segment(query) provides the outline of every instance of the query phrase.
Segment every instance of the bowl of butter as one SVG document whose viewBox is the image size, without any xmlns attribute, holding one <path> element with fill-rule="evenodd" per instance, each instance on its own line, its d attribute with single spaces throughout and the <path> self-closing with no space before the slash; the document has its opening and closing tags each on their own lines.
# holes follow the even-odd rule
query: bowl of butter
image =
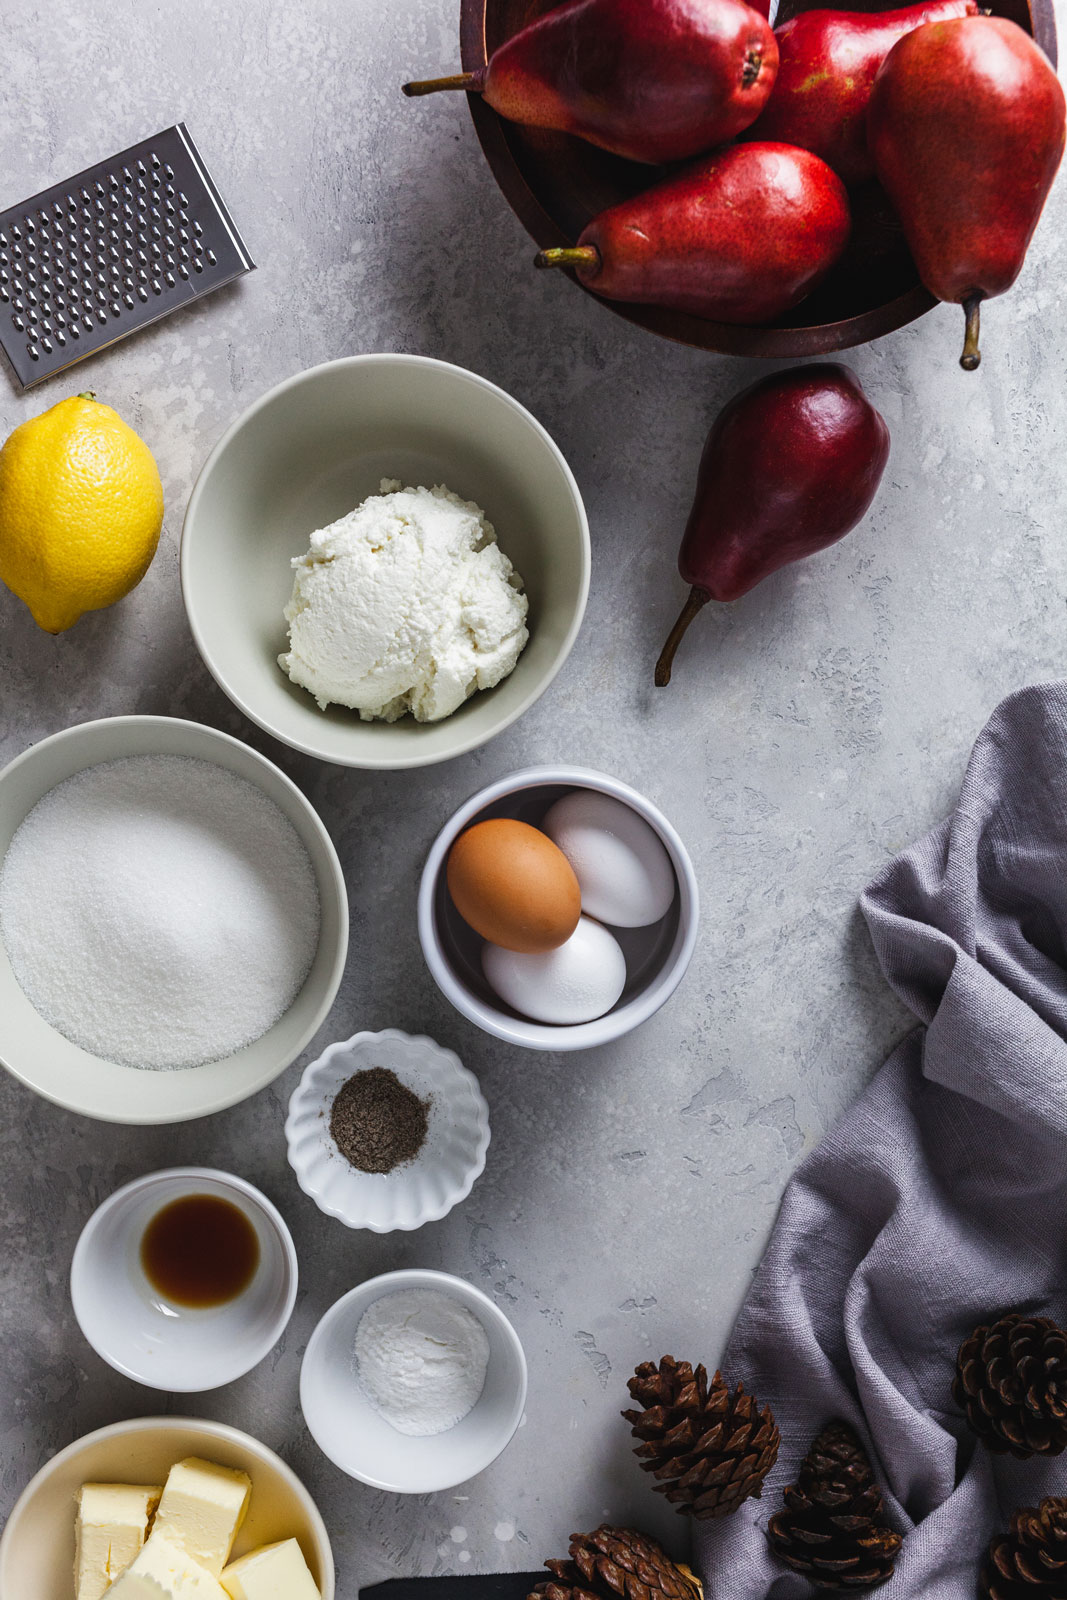
<svg viewBox="0 0 1067 1600">
<path fill-rule="evenodd" d="M 299 374 L 268 392 L 235 422 L 208 458 L 189 501 L 181 542 L 182 589 L 191 631 L 206 665 L 236 706 L 273 736 L 319 759 L 360 768 L 403 768 L 433 764 L 476 748 L 513 723 L 548 687 L 570 653 L 584 614 L 590 574 L 590 533 L 579 489 L 559 448 L 532 414 L 500 388 L 466 369 L 417 355 L 379 354 L 343 358 Z"/>
<path fill-rule="evenodd" d="M 151 1417 L 117 1423 L 80 1438 L 46 1463 L 23 1491 L 0 1538 L 0 1594 L 68 1600 L 137 1600 L 149 1595 L 194 1595 L 204 1600 L 335 1600 L 335 1573 L 329 1541 L 321 1516 L 306 1489 L 278 1456 L 253 1438 L 226 1424 L 175 1417 Z"/>
</svg>

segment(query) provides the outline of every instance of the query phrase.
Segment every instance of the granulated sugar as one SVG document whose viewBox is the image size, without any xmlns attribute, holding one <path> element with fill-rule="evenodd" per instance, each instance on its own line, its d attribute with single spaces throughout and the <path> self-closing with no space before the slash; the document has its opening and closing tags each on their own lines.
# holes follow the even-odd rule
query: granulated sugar
<svg viewBox="0 0 1067 1600">
<path fill-rule="evenodd" d="M 124 759 L 90 768 L 52 789 L 31 811 L 12 839 L 0 872 L 0 935 L 21 988 L 40 1014 L 70 1040 L 96 1055 L 127 1065 L 158 1069 L 182 1068 L 224 1058 L 265 1033 L 287 1010 L 303 985 L 317 949 L 320 915 L 317 885 L 309 855 L 292 825 L 276 804 L 252 784 L 210 763 L 183 757 L 155 756 Z"/>
</svg>

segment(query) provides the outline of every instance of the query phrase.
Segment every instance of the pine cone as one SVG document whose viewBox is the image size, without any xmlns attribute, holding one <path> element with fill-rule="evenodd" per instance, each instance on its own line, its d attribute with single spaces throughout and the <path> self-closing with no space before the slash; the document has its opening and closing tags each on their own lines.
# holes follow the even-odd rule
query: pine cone
<svg viewBox="0 0 1067 1600">
<path fill-rule="evenodd" d="M 631 1396 L 643 1409 L 622 1412 L 641 1444 L 635 1449 L 642 1468 L 660 1480 L 654 1488 L 676 1506 L 679 1514 L 702 1520 L 731 1515 L 746 1498 L 760 1496 L 765 1477 L 777 1458 L 780 1435 L 769 1407 L 760 1412 L 755 1397 L 745 1393 L 741 1383 L 732 1394 L 717 1371 L 709 1390 L 706 1369 L 665 1356 L 658 1365 L 643 1362 L 628 1383 Z"/>
<path fill-rule="evenodd" d="M 797 1483 L 784 1490 L 785 1509 L 771 1518 L 767 1535 L 773 1551 L 784 1563 L 830 1591 L 875 1586 L 889 1580 L 902 1540 L 884 1521 L 882 1496 L 865 1451 L 848 1423 L 831 1422 L 817 1437 L 800 1468 Z"/>
<path fill-rule="evenodd" d="M 538 1585 L 527 1600 L 703 1600 L 703 1587 L 688 1568 L 673 1563 L 656 1541 L 634 1530 L 603 1525 L 591 1534 L 572 1534 L 569 1560 L 549 1560 L 545 1564 L 555 1577 Z"/>
<path fill-rule="evenodd" d="M 1067 1448 L 1067 1333 L 1045 1317 L 1030 1318 L 1012 1312 L 991 1325 L 978 1327 L 959 1349 L 952 1394 L 958 1406 L 964 1410 L 970 1427 L 990 1451 L 1024 1459 L 1037 1454 L 1057 1455 Z"/>
<path fill-rule="evenodd" d="M 1022 1508 L 1013 1515 L 1010 1534 L 998 1534 L 991 1542 L 981 1575 L 980 1594 L 984 1600 L 1061 1600 L 1067 1595 L 1067 1499 L 1047 1498 L 1036 1508 Z"/>
</svg>

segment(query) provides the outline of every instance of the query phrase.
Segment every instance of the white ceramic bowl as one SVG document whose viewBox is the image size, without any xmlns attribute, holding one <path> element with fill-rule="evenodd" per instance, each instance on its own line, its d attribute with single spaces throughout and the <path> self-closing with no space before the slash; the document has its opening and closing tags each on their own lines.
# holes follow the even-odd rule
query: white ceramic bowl
<svg viewBox="0 0 1067 1600">
<path fill-rule="evenodd" d="M 450 819 L 433 844 L 422 874 L 418 903 L 419 936 L 425 959 L 438 986 L 458 1011 L 487 1032 L 518 1046 L 545 1051 L 573 1051 L 606 1044 L 635 1029 L 661 1008 L 681 982 L 695 949 L 699 918 L 699 891 L 690 856 L 675 829 L 652 803 L 628 786 L 609 776 L 579 768 L 546 766 L 522 770 L 501 779 L 473 795 Z M 573 1025 L 547 1025 L 520 1016 L 494 994 L 483 975 L 481 960 L 483 940 L 459 917 L 446 887 L 446 862 L 452 843 L 472 822 L 498 816 L 514 817 L 537 826 L 555 800 L 575 788 L 588 788 L 620 799 L 650 824 L 665 845 L 675 874 L 677 894 L 665 919 L 649 928 L 611 929 L 627 956 L 627 984 L 614 1009 L 594 1021 Z"/>
<path fill-rule="evenodd" d="M 94 1212 L 82 1232 L 74 1252 L 71 1270 L 71 1294 L 75 1316 L 83 1333 L 96 1352 L 117 1371 L 151 1388 L 182 1393 L 206 1391 L 234 1381 L 260 1362 L 276 1344 L 291 1318 L 298 1287 L 298 1262 L 291 1234 L 277 1209 L 258 1189 L 239 1177 L 212 1169 L 176 1168 L 143 1176 L 116 1191 Z M 259 1244 L 259 1265 L 247 1289 L 234 1299 L 216 1307 L 195 1310 L 171 1303 L 147 1280 L 140 1261 L 141 1237 L 153 1217 L 166 1205 L 189 1194 L 213 1194 L 239 1207 L 255 1230 Z"/>
<path fill-rule="evenodd" d="M 300 1395 L 305 1420 L 319 1448 L 350 1477 L 392 1493 L 429 1494 L 462 1484 L 489 1466 L 510 1442 L 522 1418 L 527 1388 L 527 1367 L 521 1344 L 508 1319 L 488 1297 L 462 1279 L 431 1270 L 413 1269 L 381 1274 L 349 1291 L 325 1314 L 312 1335 L 301 1366 Z M 469 1414 L 448 1432 L 428 1437 L 409 1437 L 398 1432 L 364 1399 L 357 1381 L 353 1352 L 358 1324 L 369 1306 L 384 1295 L 408 1289 L 432 1289 L 452 1295 L 481 1321 L 489 1339 L 490 1355 L 483 1393 Z"/>
<path fill-rule="evenodd" d="M 231 426 L 205 464 L 188 504 L 180 550 L 183 595 L 194 639 L 209 670 L 236 705 L 273 736 L 320 759 L 355 767 L 404 768 L 439 762 L 479 746 L 506 728 L 545 691 L 568 655 L 586 609 L 590 564 L 589 528 L 578 487 L 558 447 L 532 415 L 501 389 L 463 368 L 416 355 L 375 354 L 342 358 L 297 375 L 268 392 Z M 430 486 L 442 483 L 485 510 L 530 596 L 530 640 L 513 673 L 493 690 L 478 693 L 452 716 L 436 724 L 361 722 L 356 713 L 334 706 L 324 713 L 305 689 L 295 686 L 277 663 L 288 637 L 283 612 L 292 590 L 291 559 L 305 553 L 311 532 L 341 517 L 378 490 L 383 477 Z"/>
<path fill-rule="evenodd" d="M 327 1530 L 311 1496 L 289 1467 L 267 1447 L 250 1436 L 223 1423 L 167 1416 L 118 1422 L 84 1436 L 54 1456 L 29 1483 L 14 1506 L 0 1540 L 0 1597 L 4 1600 L 57 1600 L 73 1594 L 75 1492 L 87 1481 L 162 1483 L 174 1463 L 192 1454 L 250 1474 L 253 1486 L 249 1511 L 233 1549 L 236 1557 L 266 1543 L 296 1536 L 324 1600 L 335 1600 L 335 1571 Z"/>
<path fill-rule="evenodd" d="M 343 873 L 331 839 L 306 797 L 277 767 L 243 743 L 208 726 L 167 717 L 129 716 L 79 724 L 32 746 L 0 772 L 0 863 L 19 825 L 38 801 L 56 785 L 91 766 L 121 758 L 162 754 L 192 757 L 213 763 L 253 783 L 278 805 L 294 826 L 310 856 L 318 884 L 321 909 L 319 948 L 303 988 L 283 1017 L 261 1037 L 225 1059 L 184 1070 L 166 1071 L 141 1070 L 103 1060 L 69 1041 L 40 1016 L 19 986 L 0 940 L 0 1063 L 33 1090 L 67 1109 L 107 1121 L 134 1124 L 178 1122 L 222 1110 L 266 1087 L 297 1057 L 324 1021 L 339 988 L 348 948 L 348 905 Z"/>
<path fill-rule="evenodd" d="M 363 1032 L 332 1046 L 307 1067 L 291 1099 L 285 1128 L 290 1162 L 301 1187 L 325 1213 L 352 1227 L 381 1233 L 412 1230 L 439 1219 L 467 1196 L 484 1169 L 490 1135 L 487 1106 L 476 1080 L 455 1055 L 424 1036 L 411 1036 L 392 1028 L 379 1033 Z M 416 1159 L 385 1174 L 371 1174 L 354 1169 L 338 1150 L 329 1130 L 330 1109 L 339 1090 L 354 1072 L 384 1066 L 421 1099 L 430 1101 L 427 1140 Z"/>
</svg>

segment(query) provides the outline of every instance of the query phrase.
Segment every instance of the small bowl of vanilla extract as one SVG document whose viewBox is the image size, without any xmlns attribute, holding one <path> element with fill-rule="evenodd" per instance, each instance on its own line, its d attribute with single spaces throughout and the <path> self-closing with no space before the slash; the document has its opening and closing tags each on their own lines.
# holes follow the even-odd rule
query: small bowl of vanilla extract
<svg viewBox="0 0 1067 1600">
<path fill-rule="evenodd" d="M 269 1353 L 290 1321 L 299 1281 L 296 1252 L 288 1227 L 272 1202 L 245 1179 L 214 1169 L 177 1168 L 146 1175 L 117 1190 L 94 1213 L 83 1230 L 72 1259 L 71 1290 L 74 1311 L 81 1330 L 96 1352 L 115 1369 L 149 1387 L 176 1392 L 196 1392 L 219 1387 L 245 1374 Z"/>
</svg>

